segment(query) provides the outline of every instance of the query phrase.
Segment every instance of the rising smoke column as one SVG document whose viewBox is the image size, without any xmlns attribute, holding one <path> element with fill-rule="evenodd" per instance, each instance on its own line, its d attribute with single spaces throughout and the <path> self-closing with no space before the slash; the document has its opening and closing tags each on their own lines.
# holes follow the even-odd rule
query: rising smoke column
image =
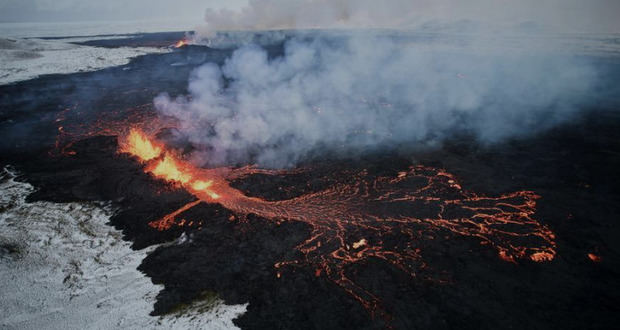
<svg viewBox="0 0 620 330">
<path fill-rule="evenodd" d="M 491 43 L 482 38 L 455 38 L 451 35 L 419 40 L 419 35 L 401 32 L 390 33 L 361 30 L 345 32 L 324 32 L 292 38 L 285 43 L 283 57 L 269 58 L 266 51 L 257 45 L 245 45 L 236 50 L 223 66 L 208 63 L 195 70 L 189 81 L 189 96 L 171 97 L 162 94 L 154 100 L 159 113 L 179 118 L 181 134 L 196 147 L 195 158 L 211 166 L 250 162 L 272 167 L 292 166 L 311 153 L 323 150 L 334 150 L 345 154 L 357 150 L 372 150 L 383 147 L 434 145 L 457 132 L 467 132 L 486 144 L 537 132 L 570 119 L 585 102 L 596 76 L 595 71 L 583 61 L 556 51 L 540 48 L 536 43 L 514 46 L 509 39 Z"/>
</svg>

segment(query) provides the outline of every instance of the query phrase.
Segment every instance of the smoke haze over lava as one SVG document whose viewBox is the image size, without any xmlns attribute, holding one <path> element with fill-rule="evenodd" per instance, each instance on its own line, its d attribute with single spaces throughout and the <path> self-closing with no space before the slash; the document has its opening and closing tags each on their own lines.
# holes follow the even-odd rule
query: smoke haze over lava
<svg viewBox="0 0 620 330">
<path fill-rule="evenodd" d="M 493 33 L 495 28 L 504 28 L 516 25 L 545 27 L 562 32 L 617 32 L 620 25 L 615 15 L 620 9 L 620 4 L 614 0 L 571 1 L 559 0 L 547 0 L 539 1 L 531 0 L 513 1 L 473 0 L 469 1 L 447 0 L 436 1 L 422 0 L 387 0 L 383 1 L 363 0 L 249 0 L 245 6 L 222 8 L 209 8 L 206 12 L 204 25 L 197 27 L 196 31 L 200 37 L 212 36 L 216 31 L 231 30 L 307 29 L 312 28 L 391 28 L 408 29 L 431 23 L 440 25 L 463 21 L 470 23 L 487 25 L 486 30 L 477 32 Z M 460 33 L 472 31 L 459 30 Z"/>
<path fill-rule="evenodd" d="M 195 70 L 189 80 L 189 95 L 172 97 L 165 94 L 156 98 L 154 102 L 160 113 L 180 119 L 180 133 L 196 147 L 194 155 L 200 162 L 215 165 L 256 162 L 260 165 L 274 167 L 291 166 L 318 149 L 347 154 L 357 150 L 436 145 L 456 133 L 473 135 L 483 143 L 493 143 L 508 138 L 527 135 L 556 125 L 571 118 L 580 106 L 588 101 L 597 72 L 577 57 L 543 49 L 536 43 L 526 43 L 534 48 L 516 49 L 511 40 L 501 40 L 500 45 L 465 39 L 464 44 L 451 40 L 441 40 L 422 45 L 414 34 L 382 33 L 374 31 L 342 33 L 323 31 L 286 39 L 282 56 L 270 57 L 267 50 L 257 45 L 242 46 L 221 66 L 209 63 Z"/>
<path fill-rule="evenodd" d="M 254 0 L 239 9 L 207 10 L 204 25 L 197 28 L 192 41 L 212 46 L 239 47 L 223 65 L 207 64 L 196 70 L 190 78 L 188 96 L 160 96 L 154 102 L 162 114 L 179 118 L 181 134 L 197 148 L 194 157 L 201 163 L 211 165 L 254 162 L 271 167 L 293 166 L 310 154 L 327 150 L 340 154 L 397 147 L 406 143 L 409 148 L 439 144 L 456 133 L 470 134 L 486 144 L 538 132 L 572 118 L 578 106 L 583 106 L 594 91 L 595 70 L 578 56 L 582 50 L 565 46 L 570 42 L 548 32 L 591 31 L 616 31 L 620 25 L 606 13 L 619 5 L 608 1 L 582 2 L 550 1 L 539 2 L 447 1 L 302 1 Z M 284 41 L 284 53 L 271 57 L 263 46 Z M 250 32 L 226 33 L 231 30 L 270 30 L 257 39 Z M 272 31 L 277 29 L 294 29 L 289 31 Z M 391 28 L 383 31 L 371 28 Z"/>
</svg>

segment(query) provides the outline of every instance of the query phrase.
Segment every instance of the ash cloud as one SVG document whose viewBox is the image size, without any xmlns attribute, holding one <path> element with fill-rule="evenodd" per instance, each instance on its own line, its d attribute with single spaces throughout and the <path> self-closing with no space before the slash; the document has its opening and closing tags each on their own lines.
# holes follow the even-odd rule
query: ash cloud
<svg viewBox="0 0 620 330">
<path fill-rule="evenodd" d="M 335 150 L 345 153 L 389 147 L 434 145 L 457 132 L 472 133 L 482 142 L 490 143 L 539 131 L 569 119 L 576 113 L 590 91 L 596 75 L 592 68 L 574 58 L 547 51 L 534 52 L 508 48 L 479 49 L 479 40 L 466 45 L 425 40 L 416 42 L 415 36 L 360 32 L 341 34 L 319 33 L 314 37 L 294 37 L 284 43 L 284 55 L 273 58 L 269 57 L 266 50 L 256 45 L 246 45 L 236 50 L 223 66 L 207 63 L 194 72 L 189 83 L 189 95 L 172 98 L 163 94 L 154 100 L 160 113 L 178 118 L 181 124 L 180 133 L 198 149 L 193 153 L 198 161 L 210 165 L 226 165 L 249 162 L 271 167 L 293 166 L 305 157 L 320 150 Z"/>
</svg>

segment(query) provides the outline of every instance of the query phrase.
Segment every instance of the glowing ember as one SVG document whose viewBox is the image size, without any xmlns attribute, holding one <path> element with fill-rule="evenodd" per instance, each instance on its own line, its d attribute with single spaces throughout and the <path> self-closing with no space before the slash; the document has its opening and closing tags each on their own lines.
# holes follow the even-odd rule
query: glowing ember
<svg viewBox="0 0 620 330">
<path fill-rule="evenodd" d="M 423 259 L 423 242 L 431 239 L 464 236 L 479 240 L 481 244 L 495 249 L 502 260 L 515 263 L 520 259 L 528 259 L 535 262 L 546 262 L 555 259 L 555 236 L 548 228 L 532 218 L 539 196 L 530 191 L 520 191 L 495 197 L 486 197 L 464 190 L 453 175 L 442 170 L 421 166 L 413 166 L 393 177 L 370 177 L 365 170 L 354 174 L 350 183 L 336 184 L 326 190 L 283 201 L 270 201 L 248 196 L 230 186 L 228 180 L 256 173 L 271 174 L 287 174 L 248 167 L 237 169 L 201 169 L 173 156 L 172 152 L 166 151 L 163 158 L 151 158 L 144 170 L 164 180 L 178 182 L 198 199 L 150 225 L 163 231 L 174 225 L 183 225 L 185 221 L 176 222 L 176 217 L 202 201 L 209 203 L 216 202 L 241 216 L 252 214 L 274 221 L 298 221 L 308 224 L 312 230 L 310 236 L 295 248 L 302 254 L 301 260 L 285 260 L 275 264 L 276 276 L 280 278 L 284 267 L 308 266 L 315 270 L 315 276 L 324 276 L 338 285 L 373 313 L 378 311 L 385 316 L 379 299 L 372 293 L 355 283 L 346 272 L 347 266 L 373 258 L 384 260 L 413 277 L 427 266 Z M 399 235 L 403 238 L 387 244 L 387 236 Z M 135 148 L 124 148 L 123 152 L 128 152 L 145 159 L 134 152 Z M 363 233 L 365 238 L 351 239 L 354 233 Z"/>
<path fill-rule="evenodd" d="M 554 257 L 554 253 L 552 252 L 539 252 L 532 254 L 530 257 L 531 260 L 538 262 L 549 261 L 553 260 Z"/>
<path fill-rule="evenodd" d="M 499 253 L 499 257 L 503 260 L 507 262 L 510 262 L 515 263 L 515 260 L 513 256 L 508 254 L 505 250 L 500 250 Z"/>
<path fill-rule="evenodd" d="M 353 243 L 353 248 L 356 249 L 357 249 L 363 246 L 367 245 L 367 243 L 366 239 L 362 239 L 357 242 Z"/>
<path fill-rule="evenodd" d="M 592 253 L 588 253 L 588 255 L 587 255 L 590 260 L 594 262 L 599 262 L 603 259 L 601 257 Z"/>
</svg>

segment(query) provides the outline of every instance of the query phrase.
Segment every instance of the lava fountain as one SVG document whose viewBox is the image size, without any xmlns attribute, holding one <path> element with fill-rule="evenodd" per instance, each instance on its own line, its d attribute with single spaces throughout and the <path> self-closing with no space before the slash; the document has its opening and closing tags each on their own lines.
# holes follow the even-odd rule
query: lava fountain
<svg viewBox="0 0 620 330">
<path fill-rule="evenodd" d="M 454 176 L 444 170 L 423 166 L 413 166 L 393 177 L 371 177 L 363 170 L 351 174 L 353 183 L 340 183 L 321 191 L 286 200 L 270 201 L 248 196 L 229 185 L 230 179 L 255 173 L 280 174 L 287 172 L 262 170 L 253 167 L 206 169 L 197 168 L 138 129 L 132 129 L 121 141 L 120 152 L 129 153 L 145 164 L 144 171 L 161 179 L 178 184 L 195 196 L 196 200 L 150 224 L 154 229 L 165 230 L 175 225 L 177 216 L 202 202 L 218 203 L 241 216 L 252 214 L 274 221 L 299 221 L 310 225 L 311 235 L 296 247 L 302 257 L 298 260 L 283 260 L 275 264 L 276 276 L 280 277 L 286 266 L 307 266 L 315 270 L 315 276 L 324 276 L 338 285 L 372 313 L 378 311 L 383 314 L 380 299 L 374 294 L 356 283 L 346 272 L 347 266 L 372 258 L 384 260 L 413 277 L 427 266 L 418 243 L 422 240 L 446 238 L 446 233 L 473 238 L 497 251 L 499 257 L 504 261 L 516 263 L 518 259 L 529 259 L 535 262 L 551 261 L 556 253 L 556 244 L 553 232 L 533 218 L 539 196 L 531 191 L 519 191 L 495 197 L 482 196 L 463 189 Z M 387 240 L 392 235 L 399 235 L 405 239 Z"/>
</svg>

